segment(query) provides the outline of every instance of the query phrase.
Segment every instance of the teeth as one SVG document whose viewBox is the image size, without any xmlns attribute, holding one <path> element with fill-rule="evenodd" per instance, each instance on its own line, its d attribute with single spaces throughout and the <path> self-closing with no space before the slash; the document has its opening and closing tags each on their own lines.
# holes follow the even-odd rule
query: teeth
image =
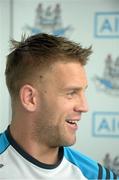
<svg viewBox="0 0 119 180">
<path fill-rule="evenodd" d="M 73 124 L 77 124 L 77 121 L 69 120 L 67 120 L 67 122 Z"/>
</svg>

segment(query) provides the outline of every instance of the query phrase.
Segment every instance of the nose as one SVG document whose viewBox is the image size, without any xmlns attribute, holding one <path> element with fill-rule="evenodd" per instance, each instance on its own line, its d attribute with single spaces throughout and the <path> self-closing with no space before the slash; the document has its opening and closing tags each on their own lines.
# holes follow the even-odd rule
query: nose
<svg viewBox="0 0 119 180">
<path fill-rule="evenodd" d="M 88 110 L 88 105 L 86 97 L 84 93 L 84 92 L 80 94 L 78 98 L 74 107 L 74 111 L 79 112 L 87 112 Z"/>
</svg>

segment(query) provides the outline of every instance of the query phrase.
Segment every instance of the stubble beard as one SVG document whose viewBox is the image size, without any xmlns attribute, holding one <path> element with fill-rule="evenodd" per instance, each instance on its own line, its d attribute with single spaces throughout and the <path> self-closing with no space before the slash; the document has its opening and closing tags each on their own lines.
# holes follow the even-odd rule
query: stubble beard
<svg viewBox="0 0 119 180">
<path fill-rule="evenodd" d="M 68 139 L 67 135 L 66 134 L 65 129 L 64 132 L 57 126 L 52 126 L 54 125 L 47 124 L 47 125 L 46 127 L 43 121 L 40 121 L 40 124 L 39 121 L 35 123 L 35 129 L 33 133 L 33 136 L 38 143 L 40 144 L 44 144 L 49 147 L 53 148 L 65 146 L 69 146 L 73 145 L 76 141 L 76 136 L 72 141 Z"/>
</svg>

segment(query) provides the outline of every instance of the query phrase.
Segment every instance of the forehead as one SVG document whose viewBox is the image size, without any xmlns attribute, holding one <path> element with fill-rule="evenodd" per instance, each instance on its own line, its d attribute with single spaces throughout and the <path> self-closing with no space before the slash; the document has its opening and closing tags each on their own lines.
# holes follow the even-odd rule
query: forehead
<svg viewBox="0 0 119 180">
<path fill-rule="evenodd" d="M 59 62 L 55 63 L 52 67 L 52 71 L 51 69 L 49 77 L 50 78 L 55 82 L 53 83 L 58 83 L 60 85 L 64 86 L 68 85 L 66 86 L 75 85 L 73 86 L 77 85 L 83 87 L 87 86 L 87 82 L 86 73 L 83 65 L 82 65 L 78 62 L 72 62 L 64 63 Z"/>
</svg>

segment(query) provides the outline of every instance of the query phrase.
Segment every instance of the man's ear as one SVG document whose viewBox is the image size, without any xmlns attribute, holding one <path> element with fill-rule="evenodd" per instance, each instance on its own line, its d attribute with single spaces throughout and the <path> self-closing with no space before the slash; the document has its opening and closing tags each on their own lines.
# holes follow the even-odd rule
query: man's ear
<svg viewBox="0 0 119 180">
<path fill-rule="evenodd" d="M 36 102 L 37 104 L 36 97 L 36 93 L 37 95 L 36 91 L 35 87 L 34 89 L 31 85 L 27 85 L 27 84 L 23 86 L 20 90 L 20 97 L 21 103 L 23 106 L 27 111 L 31 111 L 31 112 L 35 111 L 37 105 Z"/>
</svg>

